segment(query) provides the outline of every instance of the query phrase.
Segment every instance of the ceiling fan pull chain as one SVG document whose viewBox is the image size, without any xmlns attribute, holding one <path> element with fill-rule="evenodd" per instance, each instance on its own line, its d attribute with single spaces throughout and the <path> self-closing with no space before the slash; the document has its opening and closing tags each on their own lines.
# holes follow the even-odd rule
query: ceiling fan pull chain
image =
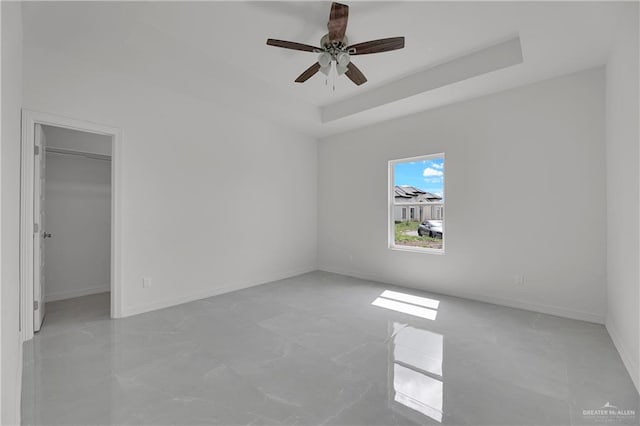
<svg viewBox="0 0 640 426">
<path fill-rule="evenodd" d="M 334 94 L 335 92 L 335 82 L 337 75 L 337 69 L 332 63 L 332 71 L 333 69 L 332 78 L 332 87 Z"/>
</svg>

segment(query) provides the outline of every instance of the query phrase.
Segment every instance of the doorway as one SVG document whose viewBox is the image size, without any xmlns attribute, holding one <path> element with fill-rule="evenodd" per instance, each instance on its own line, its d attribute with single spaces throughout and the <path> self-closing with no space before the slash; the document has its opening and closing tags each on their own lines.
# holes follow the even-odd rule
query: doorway
<svg viewBox="0 0 640 426">
<path fill-rule="evenodd" d="M 40 256 L 36 248 L 35 261 L 40 263 L 40 273 L 34 272 L 34 300 L 42 300 L 43 306 L 34 311 L 34 332 L 46 324 L 64 321 L 84 320 L 109 315 L 110 271 L 111 181 L 111 137 L 104 135 L 46 125 L 36 124 L 36 140 L 40 139 L 44 154 L 40 159 L 44 188 L 43 204 L 40 208 L 42 240 L 34 242 L 34 246 L 40 245 Z"/>
<path fill-rule="evenodd" d="M 73 305 L 78 313 L 77 302 L 87 300 L 94 310 L 113 318 L 119 317 L 121 310 L 119 286 L 119 260 L 118 181 L 118 160 L 119 132 L 115 128 L 49 114 L 23 110 L 21 194 L 21 333 L 24 341 L 30 339 L 40 328 L 47 315 L 47 306 L 53 307 L 51 320 L 61 315 L 60 308 Z"/>
</svg>

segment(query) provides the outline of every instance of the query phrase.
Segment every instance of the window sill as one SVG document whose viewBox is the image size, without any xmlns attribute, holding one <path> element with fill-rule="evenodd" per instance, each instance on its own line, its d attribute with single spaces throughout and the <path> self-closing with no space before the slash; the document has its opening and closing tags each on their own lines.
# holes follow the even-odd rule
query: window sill
<svg viewBox="0 0 640 426">
<path fill-rule="evenodd" d="M 390 245 L 388 248 L 391 250 L 398 251 L 418 253 L 428 254 L 443 255 L 445 254 L 445 248 L 441 249 L 425 248 L 420 247 L 404 246 Z"/>
</svg>

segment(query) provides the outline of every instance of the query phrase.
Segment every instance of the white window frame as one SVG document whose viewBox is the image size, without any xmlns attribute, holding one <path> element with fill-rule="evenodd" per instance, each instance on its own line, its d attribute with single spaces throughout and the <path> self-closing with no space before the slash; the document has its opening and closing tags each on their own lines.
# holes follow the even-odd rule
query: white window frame
<svg viewBox="0 0 640 426">
<path fill-rule="evenodd" d="M 388 161 L 388 218 L 387 222 L 388 228 L 388 248 L 392 250 L 443 255 L 445 255 L 446 223 L 443 218 L 443 234 L 442 249 L 395 245 L 395 207 L 402 204 L 395 204 L 395 185 L 394 166 L 399 163 L 418 161 L 430 160 L 438 158 L 442 158 L 444 162 L 443 177 L 443 188 L 445 198 L 446 196 L 446 187 L 445 183 L 447 166 L 446 166 L 445 152 L 392 160 Z M 443 211 L 444 209 L 444 201 L 443 203 Z"/>
</svg>

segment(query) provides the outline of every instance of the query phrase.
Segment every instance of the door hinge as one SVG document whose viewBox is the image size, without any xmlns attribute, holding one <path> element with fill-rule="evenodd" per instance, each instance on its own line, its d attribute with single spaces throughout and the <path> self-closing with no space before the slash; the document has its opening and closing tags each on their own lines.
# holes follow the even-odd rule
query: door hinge
<svg viewBox="0 0 640 426">
<path fill-rule="evenodd" d="M 32 232 L 37 233 L 39 232 L 39 225 L 38 223 L 34 223 L 34 229 L 33 227 L 34 231 Z"/>
<path fill-rule="evenodd" d="M 39 303 L 38 301 L 34 301 L 33 306 L 34 311 L 39 309 Z"/>
<path fill-rule="evenodd" d="M 35 155 L 39 155 L 40 153 L 40 147 L 39 145 L 35 145 L 34 148 L 34 153 Z"/>
</svg>

